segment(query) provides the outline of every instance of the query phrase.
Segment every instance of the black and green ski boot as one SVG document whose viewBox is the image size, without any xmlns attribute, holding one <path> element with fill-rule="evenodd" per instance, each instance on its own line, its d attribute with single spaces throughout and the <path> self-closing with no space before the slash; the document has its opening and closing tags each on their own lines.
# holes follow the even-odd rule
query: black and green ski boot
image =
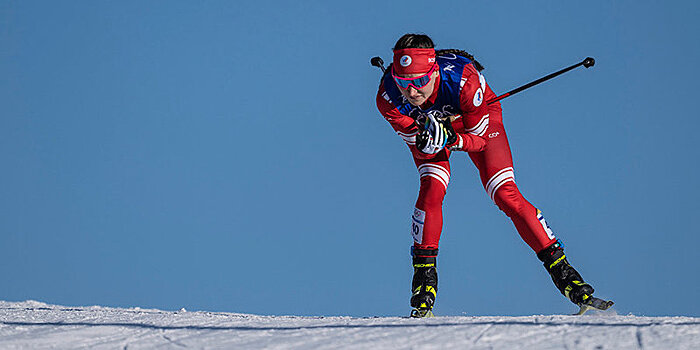
<svg viewBox="0 0 700 350">
<path fill-rule="evenodd" d="M 436 264 L 437 249 L 433 250 L 412 249 L 414 273 L 412 283 L 412 296 L 410 302 L 413 309 L 410 316 L 414 318 L 433 317 L 432 309 L 435 302 L 438 282 Z"/>
<path fill-rule="evenodd" d="M 544 266 L 549 273 L 555 285 L 564 296 L 581 308 L 577 315 L 584 314 L 587 310 L 592 309 L 606 310 L 613 305 L 613 301 L 608 301 L 593 297 L 594 288 L 589 284 L 585 282 L 579 273 L 571 266 L 567 260 L 560 242 L 556 242 L 536 255 L 543 262 Z"/>
</svg>

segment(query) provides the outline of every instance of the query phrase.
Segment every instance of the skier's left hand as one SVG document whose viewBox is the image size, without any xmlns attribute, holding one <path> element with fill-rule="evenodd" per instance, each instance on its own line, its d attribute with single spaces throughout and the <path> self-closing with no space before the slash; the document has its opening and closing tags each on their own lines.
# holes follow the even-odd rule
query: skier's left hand
<svg viewBox="0 0 700 350">
<path fill-rule="evenodd" d="M 446 138 L 446 143 L 447 147 L 449 147 L 455 144 L 459 141 L 459 135 L 457 134 L 452 126 L 450 117 L 447 117 L 446 119 L 442 121 L 438 120 L 442 126 L 445 130 Z"/>
</svg>

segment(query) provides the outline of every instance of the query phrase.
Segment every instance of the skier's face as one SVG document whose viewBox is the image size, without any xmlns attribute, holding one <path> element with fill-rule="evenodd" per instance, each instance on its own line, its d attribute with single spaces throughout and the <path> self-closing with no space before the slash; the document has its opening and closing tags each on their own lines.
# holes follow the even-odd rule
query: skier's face
<svg viewBox="0 0 700 350">
<path fill-rule="evenodd" d="M 407 89 L 399 88 L 399 89 L 404 97 L 407 99 L 410 104 L 415 106 L 419 106 L 426 102 L 428 98 L 432 95 L 435 87 L 435 82 L 439 72 L 435 70 L 430 76 L 431 78 L 429 82 L 424 86 L 418 89 L 411 85 Z M 426 73 L 422 73 L 420 74 L 413 74 L 397 75 L 403 78 L 411 78 L 418 77 Z"/>
</svg>

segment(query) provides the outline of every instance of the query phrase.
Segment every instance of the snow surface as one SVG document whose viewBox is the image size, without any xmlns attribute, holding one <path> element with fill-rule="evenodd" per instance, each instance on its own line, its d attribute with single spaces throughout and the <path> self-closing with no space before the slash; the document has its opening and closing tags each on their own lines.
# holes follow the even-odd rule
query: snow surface
<svg viewBox="0 0 700 350">
<path fill-rule="evenodd" d="M 0 301 L 0 349 L 88 348 L 93 349 L 207 348 L 228 349 L 493 349 L 700 349 L 700 318 L 684 317 L 659 317 L 619 316 L 611 313 L 581 316 L 560 315 L 509 317 L 502 316 L 440 317 L 429 319 L 414 319 L 395 317 L 378 317 L 374 318 L 269 316 L 215 312 L 166 311 L 135 308 L 126 309 L 96 306 L 84 307 L 69 307 L 50 305 L 35 301 L 7 302 Z"/>
</svg>

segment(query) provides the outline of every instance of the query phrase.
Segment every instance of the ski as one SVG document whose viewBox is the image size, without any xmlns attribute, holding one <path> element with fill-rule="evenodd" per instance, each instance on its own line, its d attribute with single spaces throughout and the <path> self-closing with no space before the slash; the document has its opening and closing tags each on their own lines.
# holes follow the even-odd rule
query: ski
<svg viewBox="0 0 700 350">
<path fill-rule="evenodd" d="M 614 303 L 613 301 L 605 300 L 591 296 L 583 302 L 578 304 L 580 310 L 573 315 L 581 315 L 585 314 L 588 310 L 606 310 L 611 307 Z"/>
</svg>

